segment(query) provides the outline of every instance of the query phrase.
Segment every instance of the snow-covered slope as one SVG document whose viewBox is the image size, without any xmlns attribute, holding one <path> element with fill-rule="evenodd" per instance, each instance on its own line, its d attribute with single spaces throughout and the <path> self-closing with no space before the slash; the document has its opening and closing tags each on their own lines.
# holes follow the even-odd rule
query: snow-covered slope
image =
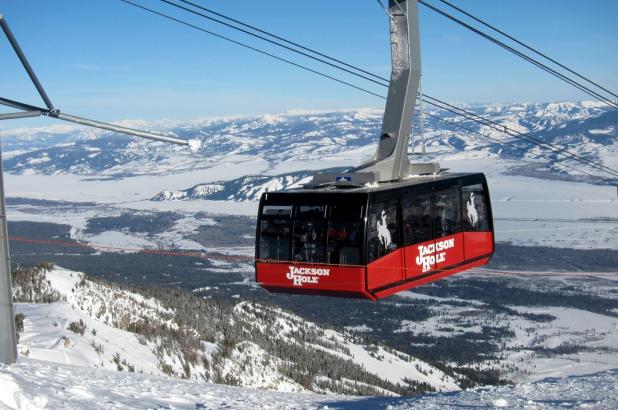
<svg viewBox="0 0 618 410">
<path fill-rule="evenodd" d="M 349 334 L 326 329 L 280 309 L 247 302 L 238 303 L 229 311 L 214 302 L 187 301 L 188 295 L 161 290 L 160 294 L 165 300 L 147 296 L 116 286 L 90 280 L 81 273 L 59 268 L 49 270 L 45 267 L 32 272 L 38 282 L 46 284 L 45 289 L 55 291 L 58 299 L 49 303 L 18 303 L 16 311 L 24 316 L 24 328 L 20 335 L 20 356 L 57 363 L 169 376 L 282 391 L 345 392 L 349 394 L 369 393 L 392 396 L 407 391 L 451 391 L 459 388 L 455 380 L 433 366 L 397 351 L 363 343 Z M 16 283 L 15 294 L 29 294 L 30 279 L 24 276 Z M 169 307 L 170 300 L 176 300 L 176 310 Z"/>
<path fill-rule="evenodd" d="M 0 408 L 17 409 L 61 409 L 70 408 L 107 409 L 111 408 L 134 409 L 154 408 L 185 409 L 351 409 L 411 409 L 481 408 L 546 409 L 589 408 L 610 410 L 618 408 L 618 370 L 580 377 L 560 379 L 547 379 L 536 383 L 513 386 L 473 389 L 454 393 L 428 395 L 411 398 L 358 397 L 274 392 L 165 378 L 143 374 L 128 374 L 90 368 L 55 364 L 36 360 L 22 359 L 20 364 L 0 367 Z"/>
<path fill-rule="evenodd" d="M 299 171 L 285 174 L 272 176 L 260 175 L 255 176 L 251 175 L 238 178 L 228 181 L 218 181 L 206 184 L 200 184 L 185 190 L 164 190 L 153 197 L 151 201 L 190 200 L 222 200 L 245 201 L 258 201 L 264 192 L 295 188 L 299 187 L 311 180 L 312 173 L 305 171 Z"/>
<path fill-rule="evenodd" d="M 145 316 L 156 322 L 168 317 L 171 313 L 152 300 L 147 300 L 139 295 L 129 292 L 114 292 L 109 289 L 85 280 L 83 274 L 59 268 L 44 273 L 48 285 L 58 293 L 61 300 L 53 303 L 18 303 L 16 312 L 25 315 L 24 330 L 20 335 L 19 351 L 21 356 L 54 362 L 119 370 L 134 371 L 162 375 L 158 359 L 151 347 L 135 334 L 115 327 L 119 322 L 131 320 L 124 314 L 130 310 L 133 317 Z M 18 285 L 13 292 L 18 294 L 23 288 Z M 112 302 L 110 307 L 107 300 Z"/>
</svg>

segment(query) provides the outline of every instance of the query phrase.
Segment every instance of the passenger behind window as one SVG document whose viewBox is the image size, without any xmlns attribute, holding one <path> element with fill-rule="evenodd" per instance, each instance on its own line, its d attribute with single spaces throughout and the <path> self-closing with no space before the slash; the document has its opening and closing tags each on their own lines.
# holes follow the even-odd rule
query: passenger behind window
<svg viewBox="0 0 618 410">
<path fill-rule="evenodd" d="M 295 228 L 295 249 L 294 260 L 300 262 L 310 262 L 314 263 L 319 262 L 324 262 L 324 230 L 322 226 L 317 226 L 312 222 L 297 222 Z"/>
</svg>

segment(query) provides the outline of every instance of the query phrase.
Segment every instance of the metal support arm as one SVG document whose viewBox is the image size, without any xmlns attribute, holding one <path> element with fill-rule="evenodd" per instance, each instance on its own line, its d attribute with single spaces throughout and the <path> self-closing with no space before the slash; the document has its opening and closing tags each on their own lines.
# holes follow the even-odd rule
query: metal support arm
<svg viewBox="0 0 618 410">
<path fill-rule="evenodd" d="M 15 119 L 23 118 L 36 117 L 43 115 L 44 114 L 40 111 L 28 111 L 24 112 L 10 113 L 4 114 L 0 114 L 0 120 Z"/>
<path fill-rule="evenodd" d="M 0 13 L 0 25 L 15 52 L 41 97 L 50 111 L 55 109 L 51 101 L 48 96 L 29 63 L 26 57 L 9 27 L 2 15 Z"/>
<path fill-rule="evenodd" d="M 191 142 L 186 140 L 179 139 L 162 134 L 153 132 L 149 132 L 97 121 L 59 112 L 56 114 L 51 116 L 66 121 L 97 128 L 144 138 L 159 141 L 176 144 L 178 145 L 191 146 Z"/>
<path fill-rule="evenodd" d="M 356 186 L 398 180 L 408 177 L 412 172 L 419 174 L 439 172 L 439 165 L 432 164 L 411 165 L 408 156 L 408 151 L 416 98 L 419 90 L 421 71 L 418 7 L 418 0 L 389 0 L 389 10 L 384 9 L 389 17 L 390 26 L 392 69 L 388 94 L 378 148 L 372 159 L 347 173 L 324 173 L 315 175 L 309 186 L 319 186 L 331 184 Z"/>
<path fill-rule="evenodd" d="M 17 113 L 0 114 L 0 120 L 33 117 L 42 115 L 66 121 L 110 131 L 179 145 L 188 146 L 192 150 L 196 150 L 199 146 L 199 142 L 195 141 L 189 141 L 176 138 L 160 133 L 144 131 L 88 119 L 81 117 L 65 113 L 54 107 L 52 103 L 9 27 L 2 15 L 0 13 L 0 25 L 10 43 L 18 57 L 44 102 L 47 108 L 42 108 L 0 97 L 0 104 L 25 111 Z"/>
<path fill-rule="evenodd" d="M 4 105 L 10 107 L 25 110 L 23 112 L 4 114 L 0 114 L 0 120 L 21 118 L 34 117 L 43 115 L 61 120 L 124 134 L 180 145 L 187 146 L 193 149 L 196 147 L 194 142 L 172 137 L 164 134 L 139 130 L 89 119 L 64 113 L 56 109 L 52 111 L 39 107 L 37 107 L 0 97 L 0 105 Z"/>
<path fill-rule="evenodd" d="M 407 177 L 410 173 L 410 163 L 407 155 L 416 99 L 419 88 L 421 72 L 418 8 L 418 0 L 389 0 L 389 5 L 391 40 L 392 70 L 387 100 L 379 144 L 373 160 L 359 167 L 354 171 L 371 172 L 377 173 L 377 181 L 384 181 L 395 180 Z"/>
<path fill-rule="evenodd" d="M 4 18 L 0 14 L 0 25 L 2 29 L 45 104 L 47 109 L 0 97 L 0 104 L 22 111 L 15 113 L 0 114 L 0 120 L 34 117 L 41 115 L 92 127 L 149 139 L 187 146 L 193 151 L 200 147 L 199 141 L 188 141 L 158 133 L 143 131 L 88 119 L 64 113 L 55 108 L 33 70 Z M 14 314 L 12 301 L 11 278 L 6 217 L 4 198 L 4 190 L 1 159 L 0 157 L 0 364 L 13 364 L 17 359 L 16 340 Z"/>
</svg>

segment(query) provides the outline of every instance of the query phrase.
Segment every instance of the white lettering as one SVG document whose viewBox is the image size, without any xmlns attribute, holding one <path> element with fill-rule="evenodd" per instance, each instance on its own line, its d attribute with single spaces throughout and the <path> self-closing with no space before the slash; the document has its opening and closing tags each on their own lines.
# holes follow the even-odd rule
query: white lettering
<svg viewBox="0 0 618 410">
<path fill-rule="evenodd" d="M 415 260 L 417 265 L 422 266 L 422 272 L 426 272 L 432 269 L 432 267 L 437 263 L 441 263 L 446 261 L 446 251 L 455 247 L 455 238 L 451 238 L 426 245 L 418 245 L 418 255 Z"/>
<path fill-rule="evenodd" d="M 286 274 L 286 278 L 292 282 L 294 286 L 303 286 L 303 284 L 318 284 L 321 276 L 330 276 L 330 269 L 320 268 L 313 268 L 288 266 L 289 270 Z"/>
</svg>

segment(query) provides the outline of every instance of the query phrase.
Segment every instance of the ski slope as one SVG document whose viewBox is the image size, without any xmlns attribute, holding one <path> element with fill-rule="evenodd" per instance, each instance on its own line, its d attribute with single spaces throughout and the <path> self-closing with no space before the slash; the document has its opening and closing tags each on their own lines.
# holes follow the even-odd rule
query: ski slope
<svg viewBox="0 0 618 410">
<path fill-rule="evenodd" d="M 150 298 L 118 287 L 91 281 L 81 273 L 57 267 L 44 273 L 49 286 L 63 298 L 55 303 L 16 303 L 15 311 L 24 315 L 24 329 L 21 333 L 18 348 L 20 357 L 62 364 L 156 375 L 166 374 L 201 381 L 214 381 L 212 369 L 204 363 L 212 363 L 212 356 L 222 349 L 222 342 L 200 341 L 201 348 L 195 353 L 210 360 L 189 363 L 180 348 L 158 349 L 160 342 L 126 330 L 129 323 L 146 322 L 179 331 L 183 330 L 176 320 L 173 310 L 164 307 L 158 299 Z M 305 328 L 319 336 L 300 344 L 309 352 L 322 354 L 326 357 L 338 357 L 352 362 L 384 381 L 405 385 L 411 380 L 429 385 L 437 391 L 452 391 L 460 389 L 454 379 L 428 363 L 397 351 L 378 346 L 371 352 L 369 346 L 357 341 L 349 334 L 322 327 L 282 310 L 270 308 L 249 302 L 240 302 L 234 306 L 230 321 L 251 323 L 268 333 L 269 339 L 298 344 L 297 339 Z M 285 364 L 279 357 L 261 347 L 249 337 L 234 346 L 218 367 L 222 378 L 232 380 L 238 385 L 269 390 L 302 392 L 308 390 L 288 377 L 282 369 Z M 70 330 L 70 323 L 84 323 L 84 334 Z M 359 381 L 347 378 L 336 382 L 352 386 Z M 394 396 L 394 392 L 382 388 L 381 395 Z M 314 391 L 329 394 L 331 390 L 315 387 Z M 274 315 L 276 319 L 271 325 L 268 319 Z M 196 333 L 196 329 L 184 329 Z"/>
<path fill-rule="evenodd" d="M 176 409 L 390 409 L 499 408 L 524 409 L 546 409 L 579 408 L 618 409 L 618 369 L 587 376 L 560 379 L 547 379 L 535 383 L 501 387 L 483 388 L 450 393 L 440 393 L 409 398 L 360 397 L 274 392 L 189 381 L 183 381 L 154 375 L 121 373 L 98 369 L 57 364 L 29 359 L 21 359 L 20 363 L 12 366 L 0 366 L 0 409 L 110 409 L 114 408 L 129 409 L 161 408 Z"/>
</svg>

